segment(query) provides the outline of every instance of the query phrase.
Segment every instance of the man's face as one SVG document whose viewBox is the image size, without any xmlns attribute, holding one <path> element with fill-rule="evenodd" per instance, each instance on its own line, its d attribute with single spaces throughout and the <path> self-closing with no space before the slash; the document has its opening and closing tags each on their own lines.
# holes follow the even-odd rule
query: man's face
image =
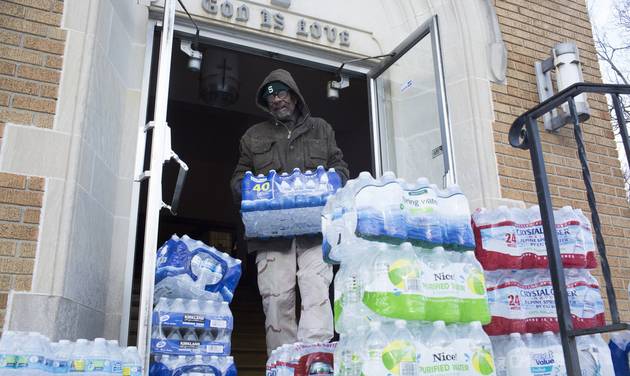
<svg viewBox="0 0 630 376">
<path fill-rule="evenodd" d="M 270 95 L 266 97 L 268 107 L 272 115 L 279 120 L 283 121 L 290 120 L 294 112 L 296 106 L 297 100 L 288 90 L 283 90 L 276 93 Z"/>
</svg>

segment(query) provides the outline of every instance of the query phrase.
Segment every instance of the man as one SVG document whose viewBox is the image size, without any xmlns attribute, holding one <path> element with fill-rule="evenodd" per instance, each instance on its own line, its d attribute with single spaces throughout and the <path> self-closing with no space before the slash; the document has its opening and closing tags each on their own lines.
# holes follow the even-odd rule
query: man
<svg viewBox="0 0 630 376">
<path fill-rule="evenodd" d="M 266 319 L 265 323 L 268 354 L 280 345 L 299 341 L 304 342 L 329 341 L 333 335 L 332 313 L 329 298 L 329 288 L 332 278 L 332 267 L 323 262 L 321 250 L 322 235 L 264 240 L 253 239 L 248 242 L 249 252 L 255 252 L 259 287 Z M 245 172 L 249 170 L 256 174 L 267 174 L 272 168 L 278 172 L 290 172 L 297 167 L 302 171 L 315 169 L 318 165 L 335 169 L 345 183 L 348 176 L 348 170 L 341 151 L 337 146 L 332 128 L 324 119 L 312 117 L 303 97 L 289 72 L 279 69 L 269 74 L 258 89 L 256 100 L 257 105 L 271 115 L 271 119 L 252 126 L 242 137 L 240 143 L 240 157 L 231 180 L 232 191 L 239 202 L 241 197 L 241 181 Z M 296 321 L 296 275 L 302 304 L 299 325 Z"/>
</svg>

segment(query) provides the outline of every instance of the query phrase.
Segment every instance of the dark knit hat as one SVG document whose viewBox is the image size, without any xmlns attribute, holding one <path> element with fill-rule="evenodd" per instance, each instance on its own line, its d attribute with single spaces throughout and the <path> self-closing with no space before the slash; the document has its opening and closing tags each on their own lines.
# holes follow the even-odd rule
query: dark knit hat
<svg viewBox="0 0 630 376">
<path fill-rule="evenodd" d="M 270 95 L 275 94 L 281 91 L 289 91 L 290 89 L 286 84 L 280 81 L 273 81 L 264 86 L 262 90 L 261 91 L 260 96 L 264 99 L 268 97 Z"/>
</svg>

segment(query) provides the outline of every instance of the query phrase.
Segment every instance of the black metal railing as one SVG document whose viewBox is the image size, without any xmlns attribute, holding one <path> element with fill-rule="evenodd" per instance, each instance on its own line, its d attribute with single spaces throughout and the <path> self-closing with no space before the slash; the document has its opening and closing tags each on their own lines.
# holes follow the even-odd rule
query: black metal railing
<svg viewBox="0 0 630 376">
<path fill-rule="evenodd" d="M 629 325 L 620 321 L 616 298 L 607 257 L 595 196 L 593 191 L 591 175 L 588 164 L 581 127 L 574 98 L 583 93 L 595 93 L 611 95 L 628 164 L 630 167 L 630 146 L 620 98 L 621 94 L 630 94 L 630 85 L 617 85 L 580 83 L 570 86 L 519 116 L 513 123 L 509 132 L 509 142 L 514 147 L 529 150 L 531 159 L 544 233 L 558 319 L 567 373 L 571 376 L 581 376 L 575 337 L 583 335 L 630 329 Z M 554 221 L 550 190 L 543 155 L 537 119 L 564 103 L 568 103 L 571 121 L 574 127 L 573 133 L 577 144 L 577 150 L 588 200 L 598 253 L 605 283 L 612 324 L 601 327 L 578 330 L 573 329 L 567 291 L 565 287 L 565 279 Z"/>
</svg>

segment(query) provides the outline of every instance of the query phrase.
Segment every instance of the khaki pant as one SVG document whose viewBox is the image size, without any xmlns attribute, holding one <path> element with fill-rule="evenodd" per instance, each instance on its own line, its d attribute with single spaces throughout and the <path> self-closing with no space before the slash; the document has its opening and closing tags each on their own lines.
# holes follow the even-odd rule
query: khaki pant
<svg viewBox="0 0 630 376">
<path fill-rule="evenodd" d="M 328 342 L 333 336 L 333 319 L 331 306 L 329 298 L 329 288 L 333 274 L 331 265 L 324 263 L 322 256 L 321 245 L 305 249 L 301 249 L 294 238 L 288 251 L 258 251 L 256 259 L 258 275 L 258 283 L 266 319 L 265 323 L 267 350 L 268 355 L 273 350 L 283 344 L 298 342 Z M 301 299 L 301 312 L 299 325 L 296 321 L 296 275 Z"/>
</svg>

